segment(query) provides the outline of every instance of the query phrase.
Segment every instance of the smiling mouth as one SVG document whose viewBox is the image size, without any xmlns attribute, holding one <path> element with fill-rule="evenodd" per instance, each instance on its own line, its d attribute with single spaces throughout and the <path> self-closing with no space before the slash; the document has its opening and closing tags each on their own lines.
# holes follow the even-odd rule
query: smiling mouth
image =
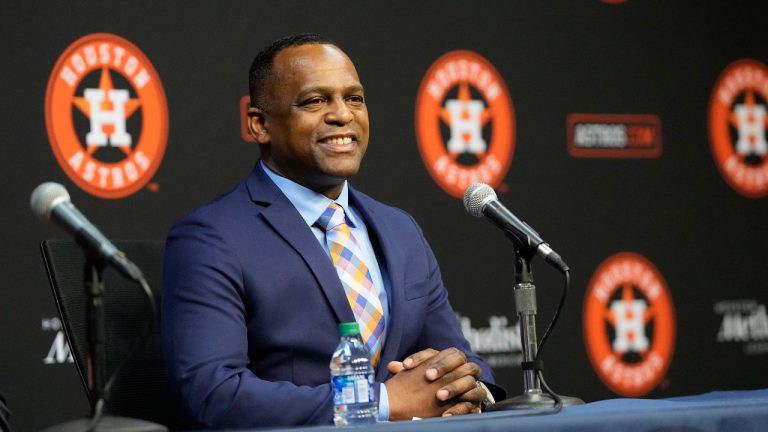
<svg viewBox="0 0 768 432">
<path fill-rule="evenodd" d="M 352 137 L 348 136 L 342 137 L 330 137 L 323 139 L 318 142 L 329 145 L 338 146 L 347 145 L 351 144 L 355 141 Z"/>
</svg>

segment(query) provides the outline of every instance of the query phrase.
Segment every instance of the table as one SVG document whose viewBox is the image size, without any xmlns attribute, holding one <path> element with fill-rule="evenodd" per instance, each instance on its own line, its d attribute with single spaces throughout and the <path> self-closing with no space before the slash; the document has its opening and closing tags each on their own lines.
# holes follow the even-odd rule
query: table
<svg viewBox="0 0 768 432">
<path fill-rule="evenodd" d="M 768 431 L 768 388 L 758 390 L 718 391 L 697 395 L 654 400 L 650 399 L 613 399 L 594 402 L 578 406 L 566 407 L 556 414 L 520 415 L 535 413 L 531 410 L 521 411 L 491 412 L 475 415 L 421 420 L 417 421 L 381 423 L 364 427 L 367 432 L 405 432 L 446 431 L 450 432 L 485 431 L 523 431 L 527 432 L 548 431 L 603 431 L 607 432 L 626 431 L 638 432 L 681 431 L 689 432 L 700 431 Z M 332 432 L 341 430 L 332 426 L 315 426 L 311 427 L 272 429 L 281 432 L 291 431 Z M 361 427 L 346 428 L 346 430 L 363 430 Z"/>
</svg>

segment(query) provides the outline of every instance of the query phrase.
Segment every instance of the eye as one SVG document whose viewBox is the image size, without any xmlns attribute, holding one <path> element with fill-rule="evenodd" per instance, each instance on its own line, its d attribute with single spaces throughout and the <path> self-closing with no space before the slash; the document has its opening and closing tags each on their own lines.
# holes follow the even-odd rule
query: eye
<svg viewBox="0 0 768 432">
<path fill-rule="evenodd" d="M 317 108 L 321 106 L 325 103 L 325 98 L 321 97 L 317 96 L 319 97 L 313 97 L 306 100 L 300 103 L 299 106 L 307 108 Z"/>
<path fill-rule="evenodd" d="M 364 96 L 360 95 L 351 95 L 346 98 L 348 102 L 354 105 L 358 106 L 363 105 L 365 104 L 365 100 Z"/>
</svg>

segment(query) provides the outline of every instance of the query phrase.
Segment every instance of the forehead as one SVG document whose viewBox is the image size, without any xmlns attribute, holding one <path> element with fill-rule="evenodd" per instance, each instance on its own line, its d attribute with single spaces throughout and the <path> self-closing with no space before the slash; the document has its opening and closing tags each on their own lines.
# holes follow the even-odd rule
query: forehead
<svg viewBox="0 0 768 432">
<path fill-rule="evenodd" d="M 280 52 L 275 58 L 273 66 L 273 73 L 275 86 L 284 90 L 298 90 L 308 87 L 327 87 L 332 88 L 341 87 L 360 86 L 358 75 L 352 61 L 337 47 L 332 45 L 318 44 L 309 44 L 287 48 Z"/>
</svg>

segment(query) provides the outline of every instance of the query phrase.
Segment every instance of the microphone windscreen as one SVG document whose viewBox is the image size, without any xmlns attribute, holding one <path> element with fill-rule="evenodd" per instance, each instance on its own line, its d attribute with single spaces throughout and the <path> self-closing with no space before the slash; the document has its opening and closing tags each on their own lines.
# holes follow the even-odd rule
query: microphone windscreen
<svg viewBox="0 0 768 432">
<path fill-rule="evenodd" d="M 467 188 L 463 197 L 464 206 L 468 213 L 476 217 L 481 217 L 483 214 L 483 209 L 489 201 L 497 199 L 497 196 L 494 190 L 488 185 L 484 183 L 475 183 Z"/>
<path fill-rule="evenodd" d="M 30 198 L 30 205 L 33 212 L 38 218 L 49 221 L 51 212 L 54 207 L 62 202 L 70 202 L 70 197 L 66 189 L 60 184 L 52 182 L 47 182 L 41 184 L 34 189 Z"/>
</svg>

